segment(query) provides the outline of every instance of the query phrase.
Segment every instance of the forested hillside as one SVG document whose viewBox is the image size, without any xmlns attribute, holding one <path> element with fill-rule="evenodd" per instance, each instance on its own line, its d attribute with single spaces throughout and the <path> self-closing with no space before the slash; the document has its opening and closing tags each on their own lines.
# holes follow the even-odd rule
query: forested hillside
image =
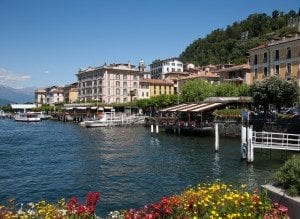
<svg viewBox="0 0 300 219">
<path fill-rule="evenodd" d="M 231 25 L 228 25 L 226 29 L 218 29 L 213 31 L 203 39 L 199 38 L 187 47 L 180 57 L 183 62 L 191 62 L 197 65 L 202 66 L 210 64 L 224 64 L 226 63 L 241 64 L 246 62 L 247 51 L 252 48 L 264 43 L 271 39 L 277 38 L 295 31 L 294 29 L 287 27 L 287 21 L 292 17 L 296 17 L 298 13 L 296 11 L 292 10 L 286 13 L 275 10 L 270 16 L 264 13 L 262 14 L 252 14 L 246 19 L 240 22 L 235 22 Z M 244 39 L 241 39 L 241 35 L 245 35 Z"/>
</svg>

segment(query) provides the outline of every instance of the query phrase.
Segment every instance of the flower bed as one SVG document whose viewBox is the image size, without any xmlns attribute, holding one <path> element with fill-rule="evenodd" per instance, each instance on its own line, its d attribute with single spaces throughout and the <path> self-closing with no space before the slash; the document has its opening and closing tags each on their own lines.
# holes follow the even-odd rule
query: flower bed
<svg viewBox="0 0 300 219">
<path fill-rule="evenodd" d="M 29 203 L 25 205 L 22 204 L 18 210 L 15 209 L 14 200 L 10 199 L 8 202 L 8 206 L 0 206 L 0 219 L 8 219 L 17 218 L 24 219 L 28 218 L 33 219 L 78 219 L 89 219 L 96 218 L 95 209 L 100 197 L 100 192 L 89 192 L 86 197 L 86 204 L 79 203 L 77 198 L 73 197 L 67 202 L 63 199 L 62 199 L 56 203 L 50 203 L 44 200 L 37 203 Z"/>
<path fill-rule="evenodd" d="M 148 219 L 161 218 L 208 218 L 212 219 L 231 218 L 260 218 L 269 219 L 288 218 L 288 209 L 285 207 L 276 203 L 272 203 L 263 191 L 260 194 L 257 188 L 251 194 L 247 191 L 244 185 L 237 189 L 230 185 L 219 183 L 215 183 L 213 184 L 208 184 L 198 185 L 197 187 L 188 189 L 181 194 L 176 196 L 167 197 L 163 197 L 160 202 L 148 205 L 140 209 L 135 209 L 116 211 L 110 213 L 108 218 L 116 218 L 135 219 L 144 218 Z"/>
<path fill-rule="evenodd" d="M 133 219 L 149 219 L 172 218 L 176 219 L 203 218 L 215 219 L 230 218 L 234 219 L 241 218 L 257 218 L 270 219 L 289 218 L 287 208 L 277 203 L 272 203 L 265 192 L 260 192 L 257 188 L 252 192 L 247 191 L 245 184 L 238 188 L 218 182 L 211 184 L 200 184 L 196 187 L 190 188 L 185 191 L 181 194 L 168 197 L 163 197 L 159 202 L 148 205 L 140 209 L 133 209 L 116 211 L 109 213 L 108 218 Z M 72 197 L 67 203 L 63 199 L 57 203 L 53 204 L 43 201 L 36 203 L 30 203 L 25 206 L 21 206 L 20 210 L 16 210 L 13 201 L 9 201 L 8 206 L 0 206 L 0 218 L 6 219 L 15 218 L 29 218 L 36 219 L 40 218 L 47 219 L 80 219 L 97 218 L 95 212 L 95 208 L 100 196 L 99 192 L 90 192 L 87 196 L 85 204 L 79 203 L 76 197 Z"/>
</svg>

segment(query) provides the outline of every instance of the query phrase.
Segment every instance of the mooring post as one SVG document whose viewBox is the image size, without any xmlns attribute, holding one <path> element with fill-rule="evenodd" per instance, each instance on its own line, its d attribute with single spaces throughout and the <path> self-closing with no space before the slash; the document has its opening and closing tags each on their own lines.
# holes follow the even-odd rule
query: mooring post
<svg viewBox="0 0 300 219">
<path fill-rule="evenodd" d="M 218 151 L 219 149 L 219 136 L 218 123 L 215 123 L 215 151 Z"/>
<path fill-rule="evenodd" d="M 159 131 L 159 125 L 156 125 L 156 132 L 158 135 Z"/>
<path fill-rule="evenodd" d="M 242 126 L 241 131 L 241 160 L 245 160 L 247 157 L 247 136 L 246 138 L 247 134 L 246 136 L 247 128 L 244 126 Z"/>
<path fill-rule="evenodd" d="M 247 148 L 248 151 L 247 152 L 247 162 L 253 162 L 254 160 L 254 150 L 252 140 L 253 135 L 253 131 L 252 127 L 247 128 L 248 130 Z"/>
<path fill-rule="evenodd" d="M 153 133 L 154 129 L 153 124 L 151 124 L 151 133 Z"/>
</svg>

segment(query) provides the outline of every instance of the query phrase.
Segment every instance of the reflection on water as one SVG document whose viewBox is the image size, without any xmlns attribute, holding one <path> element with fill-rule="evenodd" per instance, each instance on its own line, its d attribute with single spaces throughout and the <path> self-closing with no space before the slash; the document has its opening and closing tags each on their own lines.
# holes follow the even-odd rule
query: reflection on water
<svg viewBox="0 0 300 219">
<path fill-rule="evenodd" d="M 123 127 L 87 129 L 76 125 L 49 121 L 36 124 L 22 123 L 16 123 L 10 120 L 0 120 L 0 185 L 1 191 L 0 200 L 3 204 L 8 197 L 16 197 L 16 203 L 34 201 L 38 201 L 42 198 L 52 201 L 56 201 L 63 197 L 68 198 L 76 194 L 82 201 L 88 191 L 101 191 L 101 200 L 96 212 L 104 217 L 109 211 L 127 208 L 137 208 L 160 199 L 164 195 L 169 195 L 178 193 L 189 186 L 193 186 L 201 182 L 219 180 L 230 183 L 246 183 L 253 187 L 264 183 L 270 179 L 271 172 L 282 164 L 282 160 L 274 159 L 266 159 L 266 157 L 256 156 L 254 164 L 248 164 L 240 161 L 240 139 L 220 139 L 220 149 L 218 153 L 214 153 L 214 139 L 210 137 L 191 137 L 172 135 L 167 135 L 163 133 L 156 135 L 151 134 L 149 129 L 142 127 Z"/>
<path fill-rule="evenodd" d="M 212 170 L 214 178 L 218 180 L 220 179 L 219 177 L 222 170 L 221 171 L 221 166 L 219 165 L 220 157 L 219 159 L 219 154 L 217 153 L 215 153 L 213 164 L 213 168 Z"/>
</svg>

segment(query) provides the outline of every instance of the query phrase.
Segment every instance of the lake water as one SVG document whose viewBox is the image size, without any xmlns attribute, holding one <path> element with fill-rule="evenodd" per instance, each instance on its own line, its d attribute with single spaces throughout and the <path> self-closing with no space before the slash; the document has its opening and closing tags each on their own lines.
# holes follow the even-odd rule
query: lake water
<svg viewBox="0 0 300 219">
<path fill-rule="evenodd" d="M 63 197 L 67 199 L 74 195 L 83 201 L 88 191 L 100 191 L 101 199 L 97 207 L 97 214 L 103 217 L 113 210 L 141 207 L 146 204 L 156 202 L 164 195 L 178 194 L 186 188 L 203 182 L 219 180 L 233 184 L 247 183 L 252 188 L 271 181 L 271 174 L 284 163 L 281 154 L 272 154 L 272 159 L 266 154 L 256 154 L 254 164 L 249 164 L 240 161 L 240 139 L 220 138 L 220 149 L 218 153 L 214 153 L 214 136 L 203 137 L 183 136 L 161 133 L 152 135 L 149 128 L 139 127 L 122 127 L 89 129 L 73 124 L 49 121 L 45 121 L 38 123 L 17 123 L 10 119 L 0 120 L 0 203 L 5 204 L 7 199 L 13 197 L 17 203 L 37 202 L 43 198 L 54 203 Z"/>
</svg>

